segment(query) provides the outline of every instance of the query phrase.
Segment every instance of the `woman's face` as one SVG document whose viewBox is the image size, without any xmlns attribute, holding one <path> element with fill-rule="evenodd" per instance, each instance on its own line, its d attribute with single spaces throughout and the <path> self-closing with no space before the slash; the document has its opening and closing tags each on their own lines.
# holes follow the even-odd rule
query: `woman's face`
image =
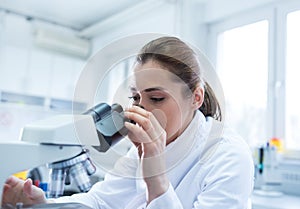
<svg viewBox="0 0 300 209">
<path fill-rule="evenodd" d="M 193 94 L 184 94 L 184 88 L 188 87 L 173 74 L 169 71 L 164 69 L 157 62 L 149 61 L 142 65 L 141 64 L 135 65 L 134 74 L 134 80 L 131 89 L 131 97 L 133 100 L 133 105 L 140 105 L 148 111 L 152 112 L 165 130 L 167 134 L 167 144 L 169 143 L 179 136 L 189 124 L 193 117 L 195 109 L 197 109 L 193 103 L 194 99 Z"/>
</svg>

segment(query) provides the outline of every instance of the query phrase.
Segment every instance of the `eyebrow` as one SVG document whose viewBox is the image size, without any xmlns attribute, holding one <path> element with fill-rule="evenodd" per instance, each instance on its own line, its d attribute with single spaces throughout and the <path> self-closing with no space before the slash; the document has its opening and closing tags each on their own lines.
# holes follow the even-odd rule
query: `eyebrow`
<svg viewBox="0 0 300 209">
<path fill-rule="evenodd" d="M 165 91 L 165 89 L 161 87 L 150 87 L 152 88 L 148 88 L 141 91 L 147 92 L 158 91 Z M 136 91 L 138 90 L 134 87 L 130 87 L 130 90 L 132 91 Z"/>
<path fill-rule="evenodd" d="M 152 87 L 150 88 L 142 90 L 145 92 L 160 91 L 165 91 L 165 89 L 161 87 Z"/>
</svg>

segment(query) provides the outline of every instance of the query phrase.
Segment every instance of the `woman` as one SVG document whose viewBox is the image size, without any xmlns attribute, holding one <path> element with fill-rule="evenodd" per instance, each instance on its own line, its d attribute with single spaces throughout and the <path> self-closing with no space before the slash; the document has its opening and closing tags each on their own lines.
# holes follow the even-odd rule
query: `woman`
<svg viewBox="0 0 300 209">
<path fill-rule="evenodd" d="M 250 151 L 245 142 L 228 128 L 223 128 L 221 121 L 222 116 L 219 104 L 212 90 L 203 79 L 203 73 L 196 55 L 190 47 L 178 38 L 172 37 L 161 37 L 146 44 L 138 54 L 134 68 L 134 81 L 131 88 L 131 96 L 134 105 L 125 111 L 125 116 L 129 119 L 135 121 L 135 125 L 126 121 L 125 125 L 129 132 L 128 137 L 135 145 L 125 158 L 121 158 L 116 164 L 114 171 L 107 174 L 104 181 L 98 183 L 87 193 L 47 200 L 39 189 L 33 186 L 30 180 L 24 182 L 13 177 L 8 180 L 4 188 L 3 203 L 11 203 L 22 202 L 29 204 L 52 202 L 78 202 L 94 208 L 171 208 L 236 209 L 247 208 L 247 202 L 251 194 L 253 185 L 253 165 Z M 127 159 L 140 159 L 137 161 L 132 161 Z"/>
</svg>

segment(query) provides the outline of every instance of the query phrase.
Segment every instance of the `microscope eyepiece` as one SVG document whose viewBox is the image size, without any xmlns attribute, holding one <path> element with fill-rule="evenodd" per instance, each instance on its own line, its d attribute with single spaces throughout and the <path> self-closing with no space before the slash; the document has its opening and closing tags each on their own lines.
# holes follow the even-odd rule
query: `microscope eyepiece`
<svg viewBox="0 0 300 209">
<path fill-rule="evenodd" d="M 101 103 L 91 108 L 82 114 L 91 115 L 93 118 L 95 123 L 99 122 L 102 119 L 108 114 L 110 114 L 112 107 L 105 103 Z"/>
</svg>

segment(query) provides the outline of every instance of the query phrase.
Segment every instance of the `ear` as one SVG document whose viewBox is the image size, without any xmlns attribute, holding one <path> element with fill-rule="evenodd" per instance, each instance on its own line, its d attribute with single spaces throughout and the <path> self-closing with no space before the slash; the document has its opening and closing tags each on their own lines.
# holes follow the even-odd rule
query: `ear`
<svg viewBox="0 0 300 209">
<path fill-rule="evenodd" d="M 195 110 L 199 109 L 202 105 L 204 100 L 204 88 L 202 86 L 198 85 L 196 89 L 194 90 L 193 95 L 193 109 Z"/>
</svg>

